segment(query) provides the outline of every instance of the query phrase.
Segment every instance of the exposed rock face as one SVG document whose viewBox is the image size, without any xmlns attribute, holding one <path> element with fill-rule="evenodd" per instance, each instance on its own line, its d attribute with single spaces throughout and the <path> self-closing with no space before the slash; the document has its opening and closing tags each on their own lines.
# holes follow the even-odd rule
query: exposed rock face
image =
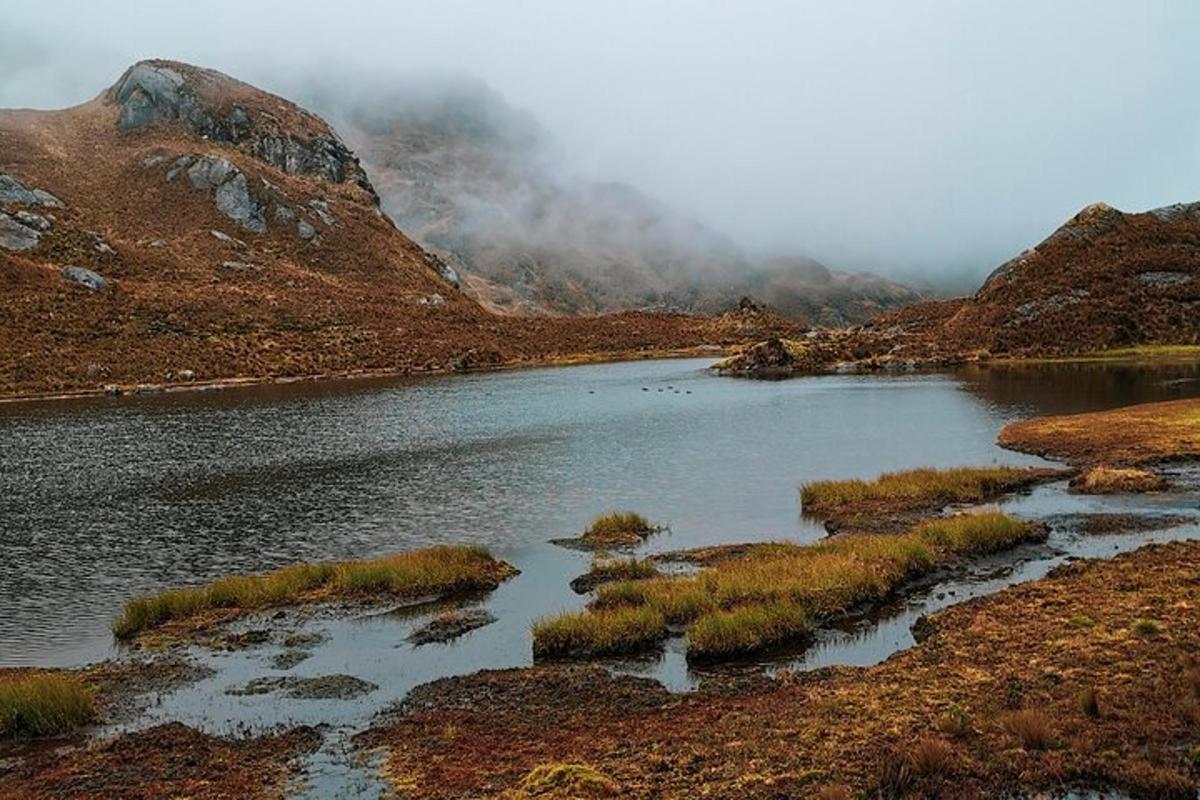
<svg viewBox="0 0 1200 800">
<path fill-rule="evenodd" d="M 132 66 L 109 92 L 108 99 L 120 107 L 118 125 L 122 131 L 131 131 L 155 124 L 179 122 L 196 134 L 213 141 L 236 145 L 245 152 L 290 174 L 315 176 L 334 183 L 353 181 L 375 197 L 375 192 L 355 156 L 320 119 L 290 104 L 285 110 L 306 123 L 306 132 L 283 126 L 276 112 L 258 108 L 229 96 L 228 86 L 240 88 L 246 86 L 218 72 L 165 61 L 143 61 Z"/>
<path fill-rule="evenodd" d="M 0 213 L 0 248 L 12 251 L 21 251 L 30 249 L 36 246 L 40 239 L 40 233 L 37 229 L 29 227 L 6 214 Z"/>
<path fill-rule="evenodd" d="M 65 279 L 71 282 L 76 283 L 96 292 L 107 292 L 109 288 L 107 281 L 98 274 L 90 270 L 76 266 L 68 265 L 62 269 L 62 274 Z"/>
<path fill-rule="evenodd" d="M 224 158 L 213 156 L 188 156 L 176 160 L 168 172 L 168 181 L 177 176 L 180 170 L 185 169 L 188 179 L 194 188 L 213 192 L 216 207 L 223 214 L 243 227 L 257 233 L 267 233 L 267 224 L 262 207 L 250 194 L 246 177 L 236 166 Z"/>
<path fill-rule="evenodd" d="M 62 207 L 62 203 L 57 197 L 41 189 L 29 189 L 10 175 L 0 173 L 0 203 L 11 203 L 21 205 L 37 205 L 53 207 Z"/>
</svg>

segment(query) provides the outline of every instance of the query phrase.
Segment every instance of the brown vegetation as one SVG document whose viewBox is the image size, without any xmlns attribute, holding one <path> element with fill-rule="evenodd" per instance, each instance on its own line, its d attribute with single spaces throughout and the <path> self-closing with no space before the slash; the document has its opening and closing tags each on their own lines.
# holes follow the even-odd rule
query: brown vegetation
<svg viewBox="0 0 1200 800">
<path fill-rule="evenodd" d="M 1128 467 L 1122 468 L 1099 465 L 1088 469 L 1071 480 L 1070 487 L 1072 491 L 1084 494 L 1109 494 L 1158 492 L 1169 488 L 1165 479 L 1146 470 Z"/>
<path fill-rule="evenodd" d="M 1200 400 L 1190 399 L 1128 406 L 1108 411 L 1069 415 L 1041 417 L 1009 424 L 1000 432 L 999 443 L 1002 447 L 1082 464 L 1135 465 L 1170 459 L 1200 458 Z"/>
<path fill-rule="evenodd" d="M 621 796 L 629 798 L 875 796 L 897 776 L 912 796 L 983 799 L 1020 791 L 1057 791 L 1067 787 L 1114 787 L 1138 799 L 1193 800 L 1198 783 L 1187 753 L 1200 739 L 1199 677 L 1188 678 L 1200 641 L 1193 610 L 1200 601 L 1200 543 L 1150 546 L 1113 560 L 1075 564 L 1045 579 L 940 612 L 933 617 L 934 636 L 874 667 L 825 670 L 780 681 L 756 680 L 716 684 L 693 695 L 671 695 L 655 683 L 576 665 L 483 673 L 424 686 L 402 716 L 385 721 L 363 743 L 388 747 L 388 774 L 403 777 L 408 795 L 421 800 L 493 797 L 519 785 L 532 768 L 543 763 L 587 764 L 621 787 Z M 1130 635 L 1136 620 L 1149 616 L 1150 606 L 1162 632 L 1153 638 Z M 1094 716 L 1078 699 L 1088 689 L 1103 697 L 1102 713 Z M 1076 627 L 1067 621 L 1086 614 L 1096 621 L 1092 627 Z M 949 713 L 961 720 L 948 727 L 941 720 Z"/>
</svg>

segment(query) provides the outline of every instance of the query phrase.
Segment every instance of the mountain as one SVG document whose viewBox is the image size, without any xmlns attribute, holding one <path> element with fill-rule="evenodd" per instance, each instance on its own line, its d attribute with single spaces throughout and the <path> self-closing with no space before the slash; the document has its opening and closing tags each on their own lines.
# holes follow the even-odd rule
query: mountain
<svg viewBox="0 0 1200 800">
<path fill-rule="evenodd" d="M 0 395 L 43 393 L 136 383 L 318 375 L 378 371 L 417 371 L 543 361 L 585 353 L 656 349 L 742 340 L 757 330 L 799 328 L 764 314 L 708 319 L 662 314 L 631 314 L 582 319 L 516 321 L 493 315 L 456 288 L 459 278 L 451 267 L 404 235 L 380 209 L 378 193 L 357 157 L 324 120 L 293 103 L 214 71 L 170 61 L 151 60 L 132 65 L 109 90 L 84 105 L 58 111 L 0 110 Z"/>
<path fill-rule="evenodd" d="M 753 260 L 726 237 L 678 213 L 627 184 L 594 182 L 577 178 L 547 132 L 531 116 L 513 108 L 484 84 L 465 79 L 426 79 L 419 82 L 399 82 L 358 94 L 339 88 L 316 93 L 315 101 L 362 157 L 364 166 L 381 193 L 383 207 L 399 226 L 463 275 L 467 292 L 495 311 L 525 314 L 573 314 L 649 308 L 715 313 L 731 310 L 747 294 L 785 314 L 836 326 L 865 320 L 879 311 L 919 299 L 917 292 L 874 276 L 839 274 L 807 259 Z"/>
</svg>

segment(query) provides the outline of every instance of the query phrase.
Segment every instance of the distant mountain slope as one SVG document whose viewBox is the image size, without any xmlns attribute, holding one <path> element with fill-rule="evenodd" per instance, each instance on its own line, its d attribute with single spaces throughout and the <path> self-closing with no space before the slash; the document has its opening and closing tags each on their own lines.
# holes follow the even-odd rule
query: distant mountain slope
<svg viewBox="0 0 1200 800">
<path fill-rule="evenodd" d="M 318 102 L 362 157 L 386 208 L 399 226 L 466 276 L 469 293 L 498 310 L 520 313 L 589 313 L 639 307 L 719 313 L 733 308 L 746 293 L 781 312 L 837 326 L 863 320 L 881 310 L 919 299 L 917 292 L 873 276 L 836 274 L 807 259 L 782 259 L 756 263 L 726 237 L 676 213 L 627 184 L 590 182 L 567 177 L 548 135 L 531 117 L 508 106 L 497 94 L 481 84 L 459 80 L 392 85 L 363 99 L 327 91 Z"/>
<path fill-rule="evenodd" d="M 61 111 L 0 111 L 0 395 L 102 387 L 106 384 L 310 375 L 359 371 L 445 369 L 540 360 L 560 355 L 740 341 L 758 330 L 790 329 L 766 315 L 709 320 L 663 315 L 629 315 L 583 320 L 510 320 L 490 314 L 456 288 L 457 277 L 447 265 L 402 234 L 380 210 L 375 189 L 354 154 L 324 121 L 301 107 L 217 72 L 169 61 L 145 61 L 132 66 L 111 89 L 86 104 Z"/>
</svg>

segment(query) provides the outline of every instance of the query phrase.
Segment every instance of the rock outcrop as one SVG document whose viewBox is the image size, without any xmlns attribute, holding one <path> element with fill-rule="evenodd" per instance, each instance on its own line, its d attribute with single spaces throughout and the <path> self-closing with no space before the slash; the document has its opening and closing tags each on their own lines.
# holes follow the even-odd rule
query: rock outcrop
<svg viewBox="0 0 1200 800">
<path fill-rule="evenodd" d="M 0 213 L 0 248 L 11 251 L 23 251 L 28 250 L 36 246 L 40 240 L 41 232 L 35 228 L 31 227 L 4 213 Z"/>
<path fill-rule="evenodd" d="M 95 272 L 78 266 L 68 265 L 61 270 L 62 276 L 68 281 L 82 286 L 92 291 L 99 292 L 109 292 L 109 286 L 106 280 Z"/>
<path fill-rule="evenodd" d="M 254 101 L 258 91 L 221 73 L 169 61 L 153 60 L 135 63 L 108 93 L 109 101 L 119 106 L 119 129 L 129 132 L 164 123 L 179 123 L 196 135 L 211 141 L 230 144 L 291 175 L 311 175 L 333 183 L 354 182 L 378 199 L 357 158 L 320 118 L 290 103 L 273 108 L 258 106 Z"/>
</svg>

